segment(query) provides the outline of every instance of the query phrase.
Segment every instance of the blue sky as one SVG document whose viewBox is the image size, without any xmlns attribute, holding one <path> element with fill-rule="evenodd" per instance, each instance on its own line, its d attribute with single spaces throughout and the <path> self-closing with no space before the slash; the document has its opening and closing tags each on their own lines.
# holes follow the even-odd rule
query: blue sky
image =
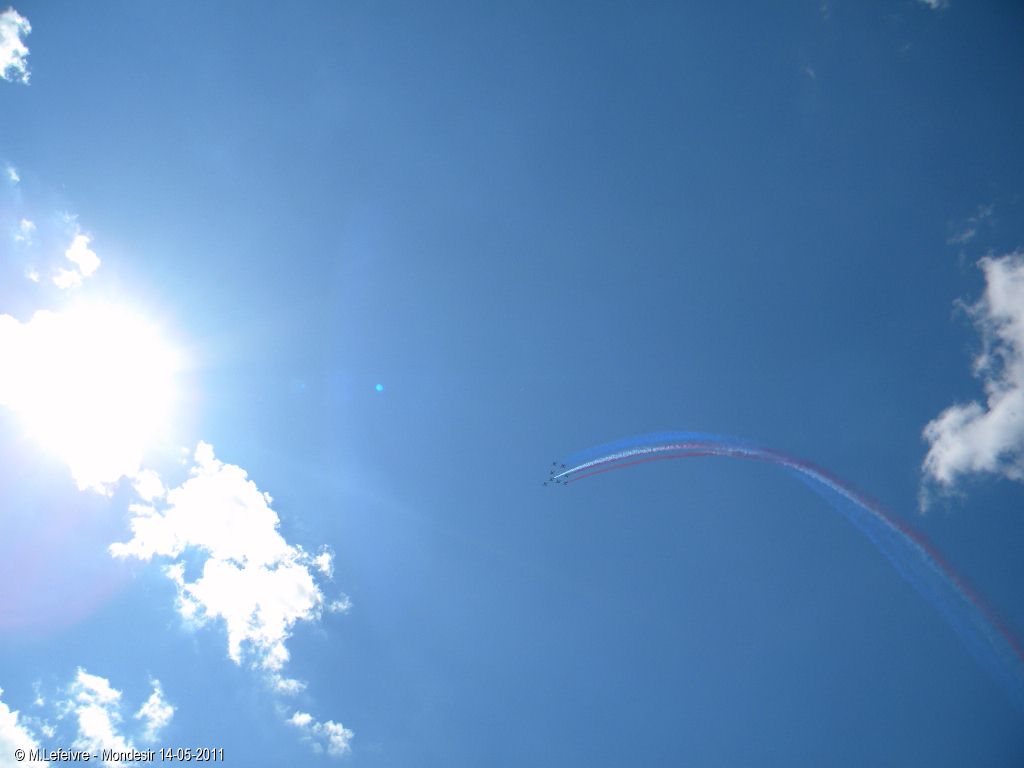
<svg viewBox="0 0 1024 768">
<path fill-rule="evenodd" d="M 941 617 L 843 517 L 778 468 L 709 458 L 636 467 L 563 488 L 542 487 L 550 462 L 595 444 L 646 432 L 693 430 L 746 437 L 827 468 L 922 533 L 1018 637 L 1024 634 L 1024 197 L 1024 10 L 1010 2 L 804 2 L 759 9 L 708 4 L 240 3 L 19 3 L 0 18 L 0 464 L 0 766 L 13 765 L 14 749 L 223 748 L 229 765 L 1018 765 L 1024 762 L 1024 719 Z"/>
</svg>

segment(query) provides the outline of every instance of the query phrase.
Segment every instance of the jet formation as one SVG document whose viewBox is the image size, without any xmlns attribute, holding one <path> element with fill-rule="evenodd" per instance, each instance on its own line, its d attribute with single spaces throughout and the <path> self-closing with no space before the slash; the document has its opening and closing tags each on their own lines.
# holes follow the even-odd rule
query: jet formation
<svg viewBox="0 0 1024 768">
<path fill-rule="evenodd" d="M 561 464 L 554 460 L 550 469 L 549 470 L 549 478 L 541 484 L 545 486 L 552 485 L 567 485 L 567 479 L 565 478 L 555 477 L 563 471 L 566 467 L 565 463 Z"/>
</svg>

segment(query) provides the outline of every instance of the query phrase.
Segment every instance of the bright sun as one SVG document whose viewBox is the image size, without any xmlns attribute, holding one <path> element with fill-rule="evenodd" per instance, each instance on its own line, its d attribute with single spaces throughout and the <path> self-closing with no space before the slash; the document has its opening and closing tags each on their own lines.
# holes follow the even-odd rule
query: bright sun
<svg viewBox="0 0 1024 768">
<path fill-rule="evenodd" d="M 131 311 L 113 304 L 79 304 L 63 312 L 39 311 L 26 324 L 6 315 L 0 316 L 0 350 L 4 357 L 5 374 L 0 379 L 0 403 L 16 411 L 32 438 L 67 462 L 78 486 L 106 492 L 121 477 L 137 474 L 145 450 L 167 431 L 175 398 L 174 378 L 179 366 L 179 355 L 164 343 L 155 327 Z"/>
</svg>

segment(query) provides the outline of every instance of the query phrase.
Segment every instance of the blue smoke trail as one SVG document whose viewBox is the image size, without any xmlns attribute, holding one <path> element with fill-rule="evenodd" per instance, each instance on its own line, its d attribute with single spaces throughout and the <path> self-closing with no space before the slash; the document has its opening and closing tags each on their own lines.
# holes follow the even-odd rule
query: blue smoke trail
<svg viewBox="0 0 1024 768">
<path fill-rule="evenodd" d="M 882 508 L 823 470 L 809 463 L 743 440 L 701 433 L 663 433 L 644 435 L 600 446 L 575 455 L 551 471 L 549 481 L 567 485 L 595 475 L 657 460 L 715 456 L 761 461 L 781 467 L 807 485 L 858 528 L 882 553 L 902 576 L 942 615 L 960 637 L 973 657 L 1000 683 L 1020 712 L 1024 715 L 1024 648 L 961 578 L 922 537 L 894 518 Z"/>
</svg>

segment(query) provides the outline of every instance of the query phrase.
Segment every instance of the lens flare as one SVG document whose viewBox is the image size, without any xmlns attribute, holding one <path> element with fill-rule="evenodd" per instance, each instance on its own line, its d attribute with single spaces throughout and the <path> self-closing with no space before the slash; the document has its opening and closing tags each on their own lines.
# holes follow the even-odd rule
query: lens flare
<svg viewBox="0 0 1024 768">
<path fill-rule="evenodd" d="M 112 304 L 80 304 L 61 312 L 39 311 L 25 324 L 7 315 L 0 316 L 0 350 L 5 360 L 5 375 L 0 378 L 0 403 L 12 409 L 35 442 L 67 463 L 79 488 L 106 492 L 123 476 L 131 476 L 139 470 L 145 450 L 168 431 L 176 394 L 174 383 L 181 357 L 163 341 L 156 327 L 134 312 Z"/>
</svg>

